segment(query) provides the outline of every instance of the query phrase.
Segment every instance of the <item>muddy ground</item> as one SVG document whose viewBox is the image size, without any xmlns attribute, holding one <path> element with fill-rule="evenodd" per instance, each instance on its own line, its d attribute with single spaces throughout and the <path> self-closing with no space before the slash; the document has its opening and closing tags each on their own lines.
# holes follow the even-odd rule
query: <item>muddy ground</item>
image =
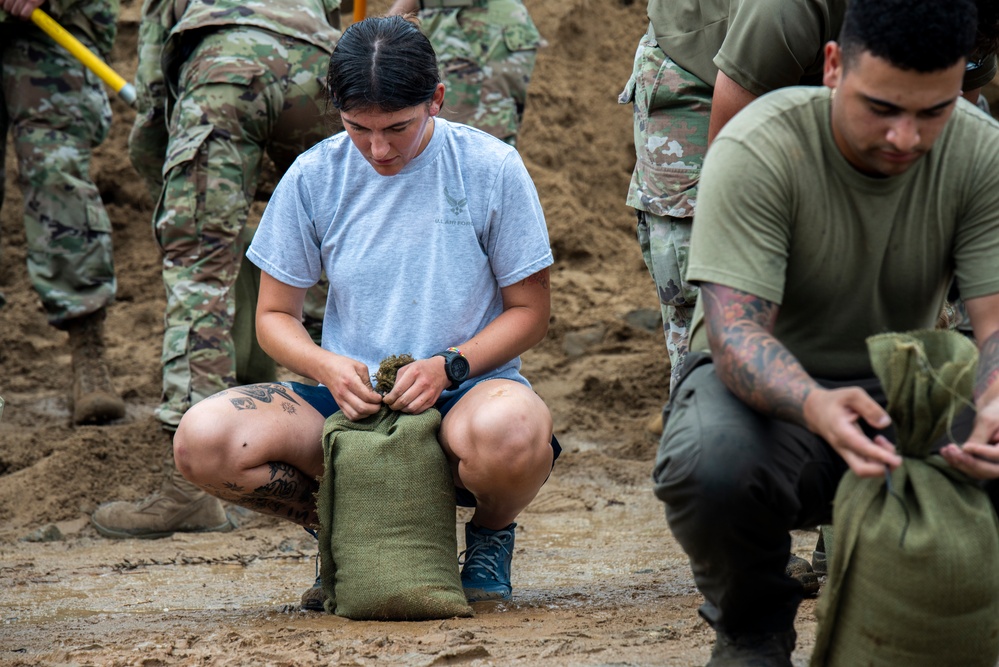
<svg viewBox="0 0 999 667">
<path fill-rule="evenodd" d="M 623 204 L 634 157 L 630 108 L 617 105 L 615 97 L 628 77 L 634 48 L 645 26 L 644 1 L 526 0 L 549 46 L 540 53 L 520 147 L 546 210 L 554 252 L 552 328 L 546 341 L 525 356 L 525 372 L 554 413 L 556 432 L 565 450 L 550 481 L 521 519 L 514 564 L 515 597 L 511 604 L 477 605 L 475 618 L 416 623 L 359 622 L 298 610 L 298 598 L 314 577 L 315 541 L 299 528 L 251 513 L 234 512 L 240 528 L 228 534 L 182 534 L 156 541 L 113 541 L 100 538 L 87 521 L 90 512 L 104 500 L 141 498 L 158 486 L 166 444 L 152 413 L 160 392 L 159 360 L 164 298 L 150 225 L 152 203 L 128 162 L 125 142 L 134 113 L 116 100 L 113 133 L 96 154 L 92 170 L 112 218 L 120 291 L 108 319 L 109 358 L 116 381 L 128 404 L 127 418 L 109 426 L 70 427 L 70 361 L 66 335 L 48 326 L 26 276 L 21 204 L 11 149 L 7 158 L 7 198 L 2 214 L 3 257 L 0 284 L 9 304 L 0 311 L 0 394 L 8 400 L 0 435 L 0 665 L 455 665 L 698 665 L 707 660 L 714 634 L 695 614 L 700 601 L 682 552 L 668 532 L 661 505 L 651 494 L 649 478 L 657 441 L 645 426 L 667 398 L 667 363 L 653 288 L 634 238 L 633 212 Z M 138 0 L 124 0 L 121 28 L 112 64 L 127 77 L 134 75 Z M 796 663 L 805 665 L 815 636 L 814 602 L 806 602 L 799 613 Z M 816 535 L 796 533 L 795 552 L 808 557 Z M 259 216 L 272 184 L 262 188 L 254 209 Z M 372 0 L 368 13 L 384 11 L 390 2 Z M 456 529 L 468 518 L 459 511 Z"/>
</svg>

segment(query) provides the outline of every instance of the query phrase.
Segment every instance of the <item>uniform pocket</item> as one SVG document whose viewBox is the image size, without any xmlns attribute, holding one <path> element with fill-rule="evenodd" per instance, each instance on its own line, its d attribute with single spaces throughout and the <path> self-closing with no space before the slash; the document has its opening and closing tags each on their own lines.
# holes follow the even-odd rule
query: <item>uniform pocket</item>
<svg viewBox="0 0 999 667">
<path fill-rule="evenodd" d="M 193 161 L 202 145 L 214 129 L 213 125 L 207 124 L 184 129 L 171 140 L 164 165 L 164 173 L 168 172 L 172 169 Z"/>
<path fill-rule="evenodd" d="M 87 201 L 86 206 L 87 227 L 89 231 L 110 234 L 113 230 L 108 216 L 105 209 L 101 203 L 98 195 L 98 200 L 91 199 Z"/>
<path fill-rule="evenodd" d="M 166 368 L 173 368 L 177 360 L 187 355 L 190 330 L 188 325 L 169 326 L 165 331 L 163 347 L 161 354 L 161 363 Z M 189 384 L 189 378 L 185 378 L 181 383 L 186 391 Z"/>
<path fill-rule="evenodd" d="M 197 164 L 203 146 L 214 129 L 213 125 L 200 125 L 178 132 L 169 142 L 163 168 L 163 184 L 153 217 L 157 242 L 163 252 L 180 240 L 175 235 L 183 236 L 188 244 L 191 240 L 189 228 L 182 232 L 176 220 L 196 220 L 204 204 L 199 202 L 198 193 L 207 191 L 207 176 L 204 168 L 199 168 Z"/>
<path fill-rule="evenodd" d="M 210 59 L 206 65 L 201 65 L 189 73 L 185 83 L 190 86 L 206 85 L 221 83 L 238 86 L 248 86 L 257 78 L 267 71 L 263 66 L 257 63 L 250 62 L 245 58 L 222 58 L 216 57 Z"/>
<path fill-rule="evenodd" d="M 539 48 L 541 41 L 541 37 L 535 25 L 528 21 L 527 23 L 507 26 L 503 28 L 503 38 L 508 50 L 512 52 L 534 50 Z"/>
</svg>

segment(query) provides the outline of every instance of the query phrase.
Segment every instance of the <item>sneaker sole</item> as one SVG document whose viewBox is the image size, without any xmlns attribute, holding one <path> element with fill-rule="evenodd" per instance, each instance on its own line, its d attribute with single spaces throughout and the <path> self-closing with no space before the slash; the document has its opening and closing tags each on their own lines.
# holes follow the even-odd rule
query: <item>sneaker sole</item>
<svg viewBox="0 0 999 667">
<path fill-rule="evenodd" d="M 215 527 L 210 527 L 188 530 L 180 530 L 153 532 L 134 533 L 112 529 L 101 525 L 92 519 L 91 522 L 99 534 L 112 539 L 159 539 L 172 536 L 175 532 L 193 533 L 216 532 L 230 532 L 234 527 L 231 520 L 227 519 L 226 522 Z"/>
<path fill-rule="evenodd" d="M 467 603 L 482 602 L 507 601 L 512 598 L 512 594 L 508 593 L 472 588 L 463 588 Z"/>
</svg>

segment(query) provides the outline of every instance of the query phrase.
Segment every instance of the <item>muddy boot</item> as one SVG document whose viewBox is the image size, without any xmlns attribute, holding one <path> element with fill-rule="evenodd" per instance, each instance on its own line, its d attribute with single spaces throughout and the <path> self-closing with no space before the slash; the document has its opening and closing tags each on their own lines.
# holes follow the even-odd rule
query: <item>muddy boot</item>
<svg viewBox="0 0 999 667">
<path fill-rule="evenodd" d="M 164 479 L 160 491 L 142 500 L 133 502 L 117 501 L 103 504 L 91 515 L 92 522 L 99 533 L 110 538 L 120 539 L 133 538 L 150 539 L 167 537 L 176 532 L 206 532 L 231 530 L 233 525 L 227 515 L 220 500 L 207 494 L 187 480 L 171 466 L 169 476 Z"/>
<path fill-rule="evenodd" d="M 784 632 L 770 633 L 752 633 L 735 635 L 716 630 L 716 641 L 707 667 L 792 667 L 791 656 L 796 644 L 796 632 L 792 629 Z"/>
<path fill-rule="evenodd" d="M 786 574 L 800 582 L 803 588 L 804 596 L 808 598 L 814 597 L 818 594 L 820 586 L 818 576 L 814 571 L 810 563 L 806 560 L 792 554 L 789 559 L 786 569 Z"/>
<path fill-rule="evenodd" d="M 313 585 L 302 594 L 301 601 L 301 609 L 309 611 L 325 611 L 325 603 L 328 597 L 322 587 L 321 579 L 318 575 Z"/>
<path fill-rule="evenodd" d="M 121 418 L 125 415 L 125 404 L 112 385 L 111 378 L 104 356 L 103 325 L 106 311 L 102 309 L 88 315 L 66 321 L 72 353 L 73 379 L 73 424 L 102 423 Z"/>
<path fill-rule="evenodd" d="M 316 557 L 315 579 L 314 584 L 301 595 L 301 609 L 309 611 L 325 611 L 325 604 L 327 597 L 325 590 L 323 589 L 320 574 L 320 556 L 318 553 Z M 315 530 L 305 529 L 311 534 L 318 540 L 318 535 Z"/>
</svg>

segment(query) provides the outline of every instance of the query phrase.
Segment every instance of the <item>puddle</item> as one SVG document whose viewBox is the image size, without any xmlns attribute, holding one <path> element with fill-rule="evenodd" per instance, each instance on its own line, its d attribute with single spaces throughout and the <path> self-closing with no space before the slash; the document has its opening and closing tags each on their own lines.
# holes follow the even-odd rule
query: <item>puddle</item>
<svg viewBox="0 0 999 667">
<path fill-rule="evenodd" d="M 251 563 L 247 566 L 224 564 L 150 566 L 121 572 L 111 570 L 84 574 L 63 574 L 61 578 L 22 582 L 4 592 L 3 624 L 35 623 L 103 615 L 136 614 L 159 614 L 182 611 L 253 609 L 270 612 L 283 606 L 297 604 L 299 596 L 288 587 L 291 582 L 306 582 L 306 576 L 313 572 L 313 564 L 294 560 L 272 560 Z"/>
</svg>

